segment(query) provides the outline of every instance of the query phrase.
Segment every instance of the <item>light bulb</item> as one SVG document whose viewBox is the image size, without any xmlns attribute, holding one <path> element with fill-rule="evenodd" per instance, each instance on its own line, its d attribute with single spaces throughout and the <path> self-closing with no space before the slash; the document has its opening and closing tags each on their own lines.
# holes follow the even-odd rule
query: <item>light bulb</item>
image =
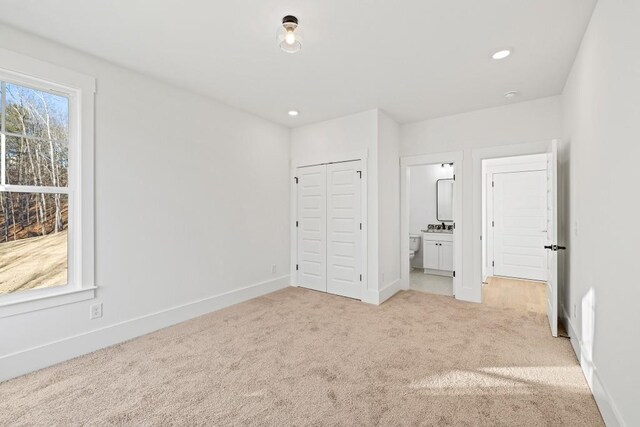
<svg viewBox="0 0 640 427">
<path fill-rule="evenodd" d="M 294 16 L 288 15 L 283 18 L 282 23 L 277 32 L 277 41 L 280 48 L 287 53 L 296 53 L 301 49 L 303 36 L 302 36 L 300 28 L 298 25 L 298 19 Z"/>
<path fill-rule="evenodd" d="M 296 37 L 293 31 L 287 31 L 287 33 L 285 37 L 285 41 L 288 45 L 292 45 L 295 43 L 296 39 Z"/>
</svg>

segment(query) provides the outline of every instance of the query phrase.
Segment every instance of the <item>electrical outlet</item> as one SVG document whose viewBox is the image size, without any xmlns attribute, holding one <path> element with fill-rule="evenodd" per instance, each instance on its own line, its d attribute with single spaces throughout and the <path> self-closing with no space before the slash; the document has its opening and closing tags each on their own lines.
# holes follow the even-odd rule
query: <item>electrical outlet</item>
<svg viewBox="0 0 640 427">
<path fill-rule="evenodd" d="M 276 264 L 272 264 L 274 265 L 271 265 L 271 273 L 274 274 L 277 272 L 277 268 Z"/>
<path fill-rule="evenodd" d="M 103 314 L 103 308 L 102 303 L 95 303 L 90 306 L 90 319 L 94 319 L 101 318 Z"/>
</svg>

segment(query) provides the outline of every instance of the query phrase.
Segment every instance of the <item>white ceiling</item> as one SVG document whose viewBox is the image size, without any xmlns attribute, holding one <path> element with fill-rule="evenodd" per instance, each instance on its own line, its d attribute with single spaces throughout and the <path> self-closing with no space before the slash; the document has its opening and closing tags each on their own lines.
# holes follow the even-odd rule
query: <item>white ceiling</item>
<svg viewBox="0 0 640 427">
<path fill-rule="evenodd" d="M 0 0 L 1 21 L 175 84 L 210 96 L 227 104 L 291 127 L 379 107 L 402 123 L 505 104 L 504 92 L 520 90 L 519 101 L 560 94 L 596 0 L 294 0 Z M 305 36 L 302 52 L 291 55 L 279 50 L 275 38 L 280 19 L 287 14 L 297 15 Z M 505 61 L 489 60 L 490 52 L 506 46 L 515 48 L 515 53 Z M 289 109 L 300 109 L 297 119 L 286 115 Z"/>
</svg>

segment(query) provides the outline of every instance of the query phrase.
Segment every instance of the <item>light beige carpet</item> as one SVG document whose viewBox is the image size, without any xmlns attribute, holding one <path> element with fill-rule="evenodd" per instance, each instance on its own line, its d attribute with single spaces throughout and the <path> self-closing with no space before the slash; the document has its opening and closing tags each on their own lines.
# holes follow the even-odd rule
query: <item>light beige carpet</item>
<svg viewBox="0 0 640 427">
<path fill-rule="evenodd" d="M 11 381 L 0 384 L 0 424 L 5 425 L 330 425 L 467 425 L 596 426 L 603 423 L 567 339 L 551 338 L 543 316 L 460 302 L 452 298 L 411 291 L 401 292 L 379 307 L 356 301 L 303 289 L 289 288 Z"/>
</svg>

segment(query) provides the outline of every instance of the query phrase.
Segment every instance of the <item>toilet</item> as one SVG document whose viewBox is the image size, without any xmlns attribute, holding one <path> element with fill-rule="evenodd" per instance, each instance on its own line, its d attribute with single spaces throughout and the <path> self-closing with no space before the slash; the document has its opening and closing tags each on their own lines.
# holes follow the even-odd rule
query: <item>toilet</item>
<svg viewBox="0 0 640 427">
<path fill-rule="evenodd" d="M 422 236 L 420 235 L 414 234 L 410 234 L 409 257 L 411 261 L 415 256 L 415 254 L 420 248 L 420 247 Z"/>
</svg>

